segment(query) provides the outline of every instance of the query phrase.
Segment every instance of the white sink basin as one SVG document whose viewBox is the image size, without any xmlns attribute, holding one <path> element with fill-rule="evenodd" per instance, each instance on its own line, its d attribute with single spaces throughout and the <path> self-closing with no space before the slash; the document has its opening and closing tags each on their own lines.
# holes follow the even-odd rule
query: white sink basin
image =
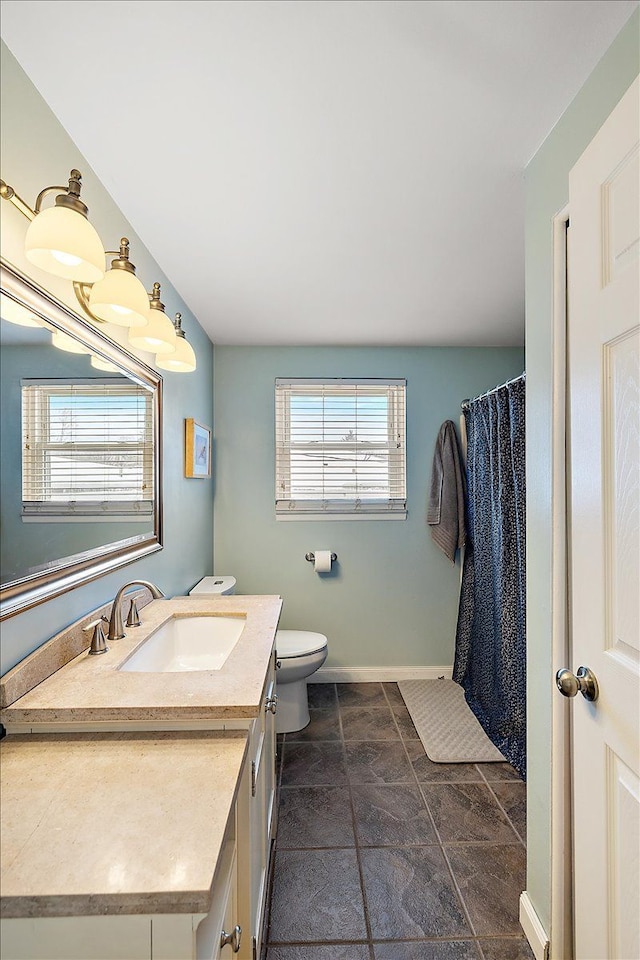
<svg viewBox="0 0 640 960">
<path fill-rule="evenodd" d="M 129 672 L 179 672 L 203 670 L 218 670 L 222 667 L 238 641 L 245 625 L 245 619 L 211 615 L 172 617 L 145 641 L 118 669 Z"/>
</svg>

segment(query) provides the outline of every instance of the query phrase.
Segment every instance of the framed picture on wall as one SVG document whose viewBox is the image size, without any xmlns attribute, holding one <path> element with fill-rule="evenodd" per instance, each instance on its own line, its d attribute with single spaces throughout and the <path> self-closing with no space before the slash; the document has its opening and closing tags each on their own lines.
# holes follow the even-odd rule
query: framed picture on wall
<svg viewBox="0 0 640 960">
<path fill-rule="evenodd" d="M 186 418 L 185 423 L 185 463 L 184 470 L 186 478 L 209 478 L 211 474 L 211 433 L 210 429 L 191 418 Z"/>
</svg>

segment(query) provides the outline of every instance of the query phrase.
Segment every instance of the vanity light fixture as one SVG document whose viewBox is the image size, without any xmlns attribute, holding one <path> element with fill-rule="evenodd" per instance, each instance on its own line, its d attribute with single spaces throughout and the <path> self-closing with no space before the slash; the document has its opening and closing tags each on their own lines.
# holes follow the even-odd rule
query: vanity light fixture
<svg viewBox="0 0 640 960">
<path fill-rule="evenodd" d="M 39 193 L 33 209 L 4 181 L 0 179 L 0 198 L 9 200 L 30 222 L 25 239 L 25 253 L 28 260 L 43 270 L 73 282 L 76 297 L 85 314 L 94 322 L 104 322 L 129 328 L 129 342 L 135 347 L 172 360 L 158 365 L 175 372 L 190 372 L 196 369 L 195 354 L 181 330 L 179 313 L 175 329 L 160 300 L 160 284 L 155 282 L 152 295 L 147 295 L 144 286 L 135 275 L 135 268 L 129 259 L 129 241 L 122 237 L 119 251 L 105 251 L 96 231 L 87 218 L 88 208 L 80 198 L 82 174 L 73 168 L 67 187 L 57 186 L 46 187 Z M 53 337 L 53 345 L 71 352 L 90 352 L 70 347 L 67 341 L 74 341 L 59 331 Z M 51 192 L 57 192 L 54 206 L 42 211 L 42 201 Z M 11 322 L 34 326 L 42 326 L 35 318 L 19 320 L 6 315 Z M 105 271 L 105 256 L 114 256 L 110 269 Z"/>
<path fill-rule="evenodd" d="M 157 358 L 157 366 L 162 369 L 174 372 L 193 372 L 196 368 L 196 358 L 195 353 L 192 347 L 185 338 L 185 334 L 181 326 L 181 313 L 176 313 L 175 323 L 176 345 L 175 352 Z"/>
<path fill-rule="evenodd" d="M 160 300 L 161 285 L 157 281 L 153 286 L 153 292 L 149 297 L 149 319 L 145 326 L 140 328 L 132 328 L 129 333 L 129 342 L 134 346 L 140 349 L 151 352 L 157 355 L 172 354 L 176 347 L 176 332 L 171 321 L 165 312 L 164 305 Z"/>
<path fill-rule="evenodd" d="M 78 300 L 89 317 L 124 327 L 143 327 L 149 322 L 149 299 L 144 286 L 135 274 L 135 267 L 129 259 L 129 240 L 124 236 L 120 242 L 120 252 L 108 251 L 106 255 L 115 255 L 110 268 L 102 279 L 91 285 L 74 282 L 74 289 Z"/>
<path fill-rule="evenodd" d="M 81 184 L 81 173 L 73 168 L 67 186 L 52 186 L 44 188 L 38 195 L 33 209 L 15 193 L 13 188 L 0 181 L 0 196 L 11 201 L 31 222 L 25 237 L 25 255 L 31 263 L 47 272 L 72 281 L 94 283 L 104 276 L 104 249 L 96 230 L 87 219 L 88 208 L 80 198 Z M 58 192 L 54 206 L 42 209 L 42 201 L 50 192 Z"/>
<path fill-rule="evenodd" d="M 69 353 L 80 354 L 90 354 L 89 350 L 73 337 L 61 330 L 55 329 L 52 334 L 52 346 Z"/>
<path fill-rule="evenodd" d="M 5 320 L 14 324 L 25 327 L 42 327 L 46 324 L 21 304 L 2 293 L 0 296 L 0 316 Z"/>
<path fill-rule="evenodd" d="M 122 372 L 119 367 L 106 359 L 97 355 L 92 355 L 91 358 L 90 363 L 93 368 L 103 371 L 121 374 Z"/>
</svg>

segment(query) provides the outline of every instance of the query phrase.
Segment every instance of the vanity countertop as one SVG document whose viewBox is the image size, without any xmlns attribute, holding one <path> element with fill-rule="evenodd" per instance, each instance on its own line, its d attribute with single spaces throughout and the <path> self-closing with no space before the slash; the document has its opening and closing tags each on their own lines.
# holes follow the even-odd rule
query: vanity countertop
<svg viewBox="0 0 640 960">
<path fill-rule="evenodd" d="M 137 628 L 125 628 L 126 638 L 111 642 L 109 652 L 99 656 L 90 656 L 86 650 L 0 712 L 0 721 L 11 731 L 12 726 L 44 723 L 200 721 L 229 718 L 250 718 L 257 715 L 282 604 L 279 596 L 223 596 L 202 594 L 152 601 L 141 612 L 142 625 Z M 196 616 L 208 613 L 247 619 L 240 638 L 221 669 L 172 673 L 141 673 L 119 671 L 119 667 L 139 645 L 172 616 Z"/>
<path fill-rule="evenodd" d="M 8 737 L 0 743 L 2 810 L 2 917 L 29 917 L 164 913 L 206 913 L 230 814 L 233 808 L 247 742 L 245 733 L 194 732 L 30 735 Z"/>
</svg>

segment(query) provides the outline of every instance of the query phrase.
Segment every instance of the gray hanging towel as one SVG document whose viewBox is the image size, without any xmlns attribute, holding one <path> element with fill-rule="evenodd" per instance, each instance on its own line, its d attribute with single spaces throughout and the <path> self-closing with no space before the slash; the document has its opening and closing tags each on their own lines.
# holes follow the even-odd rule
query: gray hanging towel
<svg viewBox="0 0 640 960">
<path fill-rule="evenodd" d="M 465 479 L 455 425 L 450 419 L 441 425 L 435 448 L 427 513 L 427 522 L 430 526 L 432 539 L 451 561 L 455 562 L 456 550 L 463 547 L 466 541 L 465 514 Z"/>
</svg>

